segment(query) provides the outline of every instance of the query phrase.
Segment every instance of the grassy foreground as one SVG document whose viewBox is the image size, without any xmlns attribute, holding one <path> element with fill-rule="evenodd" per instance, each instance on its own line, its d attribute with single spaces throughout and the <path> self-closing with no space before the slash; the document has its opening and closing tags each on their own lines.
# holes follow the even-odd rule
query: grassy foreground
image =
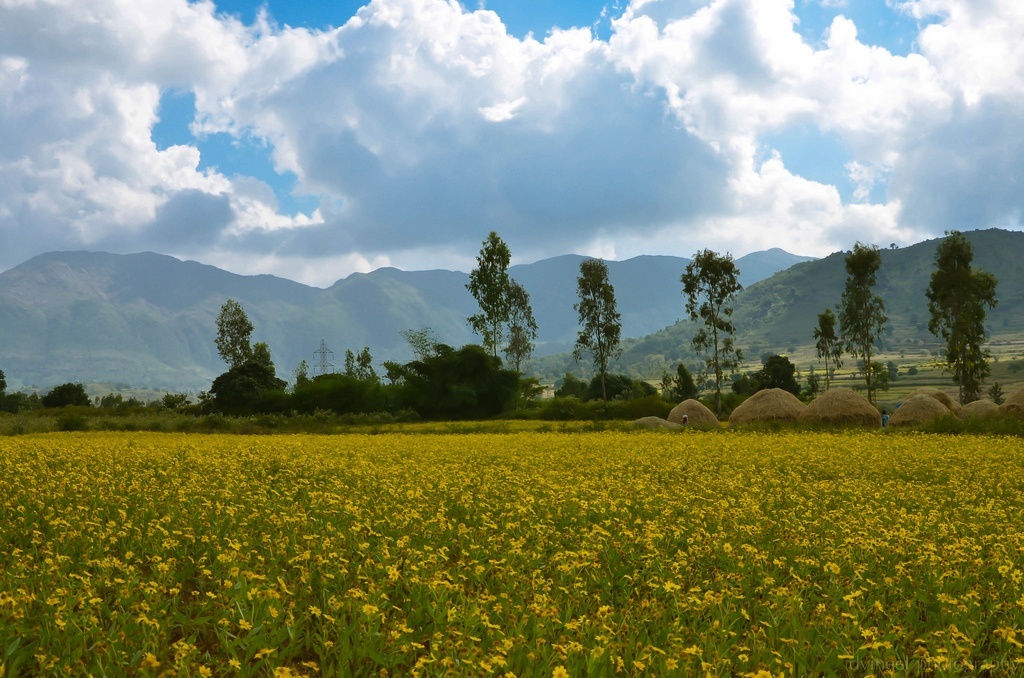
<svg viewBox="0 0 1024 678">
<path fill-rule="evenodd" d="M 0 440 L 0 675 L 516 675 L 791 675 L 830 674 L 957 675 L 968 672 L 1018 676 L 1024 661 L 1024 440 L 1013 438 L 915 435 L 733 432 L 715 435 L 609 432 L 584 433 L 248 437 L 141 433 L 54 434 Z"/>
</svg>

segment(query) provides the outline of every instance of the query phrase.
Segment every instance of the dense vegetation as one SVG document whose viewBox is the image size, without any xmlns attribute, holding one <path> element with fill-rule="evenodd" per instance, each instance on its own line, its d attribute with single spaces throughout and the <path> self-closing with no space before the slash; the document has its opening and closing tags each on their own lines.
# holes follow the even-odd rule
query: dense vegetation
<svg viewBox="0 0 1024 678">
<path fill-rule="evenodd" d="M 217 319 L 216 349 L 229 368 L 191 402 L 184 394 L 167 394 L 160 405 L 194 414 L 255 415 L 307 415 L 322 411 L 340 415 L 375 415 L 395 419 L 480 419 L 515 413 L 563 419 L 566 411 L 580 412 L 579 402 L 536 403 L 541 390 L 535 371 L 524 368 L 537 336 L 529 295 L 507 273 L 510 252 L 494 231 L 485 242 L 467 288 L 481 308 L 466 320 L 482 337 L 485 349 L 469 343 L 457 349 L 441 342 L 427 329 L 404 331 L 416 358 L 406 363 L 386 362 L 379 378 L 368 346 L 358 356 L 347 350 L 344 373 L 323 370 L 311 379 L 307 362 L 301 361 L 291 385 L 279 376 L 267 342 L 252 343 L 253 324 L 239 303 L 229 298 Z M 714 390 L 712 408 L 724 417 L 746 397 L 765 388 L 781 388 L 809 400 L 839 379 L 861 376 L 870 401 L 905 376 L 914 376 L 922 363 L 900 366 L 890 344 L 885 303 L 874 289 L 885 252 L 859 244 L 844 258 L 848 272 L 847 287 L 835 299 L 837 315 L 827 307 L 811 332 L 822 371 L 801 372 L 788 352 L 761 351 L 758 363 L 740 363 L 743 353 L 733 342 L 733 299 L 741 287 L 732 257 L 707 251 L 697 253 L 681 279 L 688 314 L 706 324 L 695 330 L 689 348 L 666 348 L 673 340 L 669 333 L 632 344 L 652 351 L 639 379 L 636 372 L 616 373 L 609 371 L 621 349 L 615 294 L 602 261 L 582 260 L 578 282 L 580 328 L 575 358 L 592 353 L 594 369 L 578 362 L 554 382 L 556 398 L 624 401 L 651 397 L 651 370 L 670 354 L 680 357 L 661 373 L 662 394 L 670 404 Z M 987 348 L 986 308 L 995 308 L 995 276 L 972 267 L 973 251 L 966 237 L 952 231 L 936 250 L 931 286 L 927 291 L 932 330 L 948 343 L 929 357 L 944 360 L 965 403 L 985 394 L 997 402 L 1005 393 L 997 378 L 983 391 L 981 381 L 992 374 L 995 357 Z M 96 404 L 108 408 L 123 404 L 88 398 L 81 384 L 67 383 L 42 394 L 15 393 L 5 396 L 0 387 L 0 408 L 9 412 Z M 601 416 L 600 408 L 583 407 L 584 418 Z M 841 374 L 843 349 L 851 354 L 846 374 Z M 658 414 L 665 408 L 660 402 L 645 415 Z M 639 408 L 604 408 L 622 414 Z M 511 370 L 497 356 L 503 352 Z M 587 275 L 590 266 L 600 275 Z M 590 388 L 577 387 L 590 379 Z"/>
</svg>

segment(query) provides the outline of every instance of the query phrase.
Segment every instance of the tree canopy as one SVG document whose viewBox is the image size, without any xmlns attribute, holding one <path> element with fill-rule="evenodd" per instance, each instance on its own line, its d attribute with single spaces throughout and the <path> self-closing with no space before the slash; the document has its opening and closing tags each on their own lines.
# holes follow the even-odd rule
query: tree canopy
<svg viewBox="0 0 1024 678">
<path fill-rule="evenodd" d="M 929 330 L 946 341 L 946 363 L 959 390 L 959 400 L 963 404 L 979 399 L 985 378 L 990 374 L 989 353 L 984 348 L 986 311 L 997 304 L 996 294 L 997 280 L 992 274 L 973 267 L 973 249 L 960 231 L 950 231 L 936 248 L 935 265 L 926 294 L 930 316 Z"/>
<path fill-rule="evenodd" d="M 620 354 L 621 317 L 617 310 L 614 289 L 609 280 L 607 264 L 597 259 L 586 259 L 580 263 L 580 275 L 577 280 L 579 302 L 573 305 L 578 314 L 580 327 L 573 351 L 573 358 L 579 362 L 586 353 L 590 354 L 601 379 L 602 387 L 602 399 L 607 400 L 606 376 L 609 362 Z"/>
<path fill-rule="evenodd" d="M 508 295 L 509 308 L 508 323 L 508 341 L 504 351 L 506 357 L 511 367 L 518 373 L 522 374 L 522 364 L 533 352 L 538 332 L 538 327 L 533 315 L 528 292 L 517 281 L 511 280 Z"/>
<path fill-rule="evenodd" d="M 477 257 L 477 267 L 469 274 L 469 282 L 466 287 L 477 302 L 480 311 L 467 319 L 471 329 L 483 339 L 483 345 L 495 359 L 504 339 L 505 327 L 509 320 L 509 293 L 511 281 L 507 272 L 511 257 L 509 248 L 496 232 L 491 230 Z"/>
<path fill-rule="evenodd" d="M 458 350 L 443 344 L 437 344 L 431 355 L 421 360 L 414 360 L 404 365 L 391 367 L 399 372 L 399 390 L 396 396 L 400 405 L 413 409 L 424 417 L 434 419 L 457 418 L 479 418 L 497 415 L 515 399 L 519 377 L 514 371 L 502 369 L 500 361 L 479 345 L 466 345 Z"/>
<path fill-rule="evenodd" d="M 681 362 L 677 364 L 675 376 L 665 372 L 662 378 L 663 396 L 671 402 L 679 403 L 688 399 L 696 399 L 699 394 L 699 391 L 690 372 L 684 364 Z"/>
<path fill-rule="evenodd" d="M 83 384 L 79 383 L 66 383 L 55 387 L 48 392 L 42 399 L 42 406 L 49 408 L 60 408 L 70 406 L 81 406 L 86 407 L 91 406 L 91 401 L 84 388 Z"/>
<path fill-rule="evenodd" d="M 730 319 L 733 312 L 732 303 L 742 287 L 738 280 L 739 271 L 730 254 L 721 255 L 706 249 L 695 254 L 681 278 L 683 293 L 687 296 L 686 311 L 691 320 L 700 321 L 704 325 L 694 336 L 691 343 L 697 354 L 707 354 L 706 364 L 715 376 L 716 392 L 716 408 L 720 415 L 722 408 L 721 391 L 724 371 L 735 371 L 743 357 L 742 351 L 735 347 L 732 335 L 736 329 Z"/>
<path fill-rule="evenodd" d="M 826 390 L 829 390 L 832 376 L 835 370 L 842 366 L 842 359 L 843 345 L 836 331 L 836 319 L 831 309 L 827 309 L 822 313 L 818 315 L 818 323 L 813 332 L 813 336 L 818 357 L 824 360 L 825 366 L 825 378 Z"/>
<path fill-rule="evenodd" d="M 797 396 L 800 394 L 800 388 L 795 376 L 796 368 L 787 356 L 772 355 L 767 358 L 762 367 L 753 377 L 758 384 L 758 390 L 777 388 L 787 391 Z"/>
<path fill-rule="evenodd" d="M 858 242 L 845 258 L 847 277 L 839 308 L 839 317 L 841 333 L 846 351 L 855 357 L 863 359 L 863 370 L 865 377 L 869 402 L 874 402 L 874 392 L 879 372 L 874 367 L 871 360 L 888 318 L 885 313 L 884 301 L 873 291 L 876 284 L 876 275 L 882 262 L 878 246 L 867 246 Z"/>
<path fill-rule="evenodd" d="M 218 353 L 230 368 L 239 366 L 249 360 L 252 356 L 251 336 L 254 328 L 243 308 L 238 302 L 229 298 L 222 306 L 216 321 L 217 333 L 215 342 Z"/>
</svg>

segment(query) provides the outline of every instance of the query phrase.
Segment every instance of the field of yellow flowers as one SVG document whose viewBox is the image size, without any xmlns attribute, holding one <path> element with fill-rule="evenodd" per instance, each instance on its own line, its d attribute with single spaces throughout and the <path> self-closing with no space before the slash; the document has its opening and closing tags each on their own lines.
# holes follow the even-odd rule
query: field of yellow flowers
<svg viewBox="0 0 1024 678">
<path fill-rule="evenodd" d="M 0 675 L 85 675 L 566 676 L 645 675 L 1022 675 L 1024 663 L 1024 444 L 1020 439 L 863 433 L 720 433 L 596 432 L 438 435 L 230 436 L 159 434 L 57 434 L 0 439 Z"/>
</svg>

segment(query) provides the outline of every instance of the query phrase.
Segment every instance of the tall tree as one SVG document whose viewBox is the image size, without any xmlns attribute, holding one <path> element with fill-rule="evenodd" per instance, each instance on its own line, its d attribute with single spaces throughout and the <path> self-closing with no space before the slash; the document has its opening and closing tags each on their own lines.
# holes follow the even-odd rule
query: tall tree
<svg viewBox="0 0 1024 678">
<path fill-rule="evenodd" d="M 482 246 L 477 258 L 477 266 L 470 274 L 467 288 L 479 305 L 480 312 L 471 316 L 467 320 L 473 331 L 482 337 L 483 345 L 492 356 L 496 358 L 503 340 L 505 327 L 509 320 L 509 293 L 511 282 L 507 272 L 511 257 L 509 248 L 495 231 L 491 231 Z"/>
<path fill-rule="evenodd" d="M 306 360 L 304 358 L 298 365 L 294 371 L 295 380 L 294 389 L 300 389 L 306 387 L 311 383 L 311 379 L 309 377 L 309 366 Z"/>
<path fill-rule="evenodd" d="M 240 366 L 252 358 L 253 350 L 250 343 L 252 333 L 254 328 L 240 304 L 232 299 L 228 299 L 222 307 L 216 321 L 217 331 L 215 342 L 220 357 L 231 367 Z"/>
<path fill-rule="evenodd" d="M 730 319 L 733 312 L 732 303 L 742 287 L 738 280 L 739 270 L 730 254 L 721 255 L 706 249 L 695 254 L 681 278 L 683 293 L 687 296 L 686 311 L 691 320 L 700 320 L 704 325 L 694 336 L 691 343 L 698 354 L 706 354 L 706 366 L 715 374 L 716 394 L 716 409 L 720 415 L 722 410 L 721 393 L 724 371 L 734 372 L 743 358 L 742 351 L 735 347 L 732 335 L 736 329 Z"/>
<path fill-rule="evenodd" d="M 881 263 L 880 251 L 876 246 L 867 246 L 858 242 L 845 258 L 847 276 L 845 286 L 838 309 L 841 334 L 846 351 L 855 357 L 863 359 L 863 366 L 869 402 L 874 402 L 874 396 L 876 371 L 873 367 L 871 360 L 888 318 L 885 313 L 884 300 L 872 291 L 876 283 L 876 275 Z"/>
<path fill-rule="evenodd" d="M 662 384 L 663 394 L 669 402 L 679 403 L 688 399 L 696 398 L 699 394 L 699 391 L 694 383 L 694 379 L 684 363 L 680 362 L 677 366 L 675 375 L 665 372 L 662 377 Z"/>
<path fill-rule="evenodd" d="M 436 348 L 442 342 L 430 327 L 425 327 L 417 330 L 411 329 L 402 331 L 401 334 L 407 341 L 415 359 L 421 361 L 426 359 L 435 355 Z"/>
<path fill-rule="evenodd" d="M 842 366 L 842 359 L 843 346 L 836 332 L 836 319 L 831 309 L 827 309 L 822 313 L 818 315 L 818 324 L 813 333 L 818 358 L 825 360 L 825 374 L 826 392 L 830 387 L 830 383 L 833 372 Z"/>
<path fill-rule="evenodd" d="M 521 374 L 522 364 L 533 352 L 538 331 L 538 327 L 533 315 L 528 292 L 516 280 L 511 280 L 508 297 L 509 310 L 508 319 L 508 342 L 504 350 L 505 355 L 510 365 L 516 372 Z"/>
<path fill-rule="evenodd" d="M 603 261 L 595 259 L 586 259 L 580 263 L 580 275 L 578 279 L 578 290 L 579 302 L 573 305 L 579 316 L 580 329 L 573 350 L 574 359 L 579 361 L 585 353 L 590 353 L 601 378 L 602 399 L 607 400 L 606 378 L 608 363 L 623 352 L 620 346 L 621 318 L 616 308 L 614 289 L 609 280 L 607 266 Z"/>
<path fill-rule="evenodd" d="M 355 379 L 362 381 L 378 382 L 379 378 L 373 366 L 373 359 L 369 347 L 364 347 L 362 351 L 357 355 L 352 350 L 346 350 L 345 359 L 345 374 Z"/>
<path fill-rule="evenodd" d="M 936 270 L 932 272 L 926 295 L 929 302 L 929 330 L 946 341 L 946 356 L 947 370 L 952 372 L 954 381 L 958 386 L 961 405 L 980 398 L 982 384 L 991 371 L 989 363 L 990 355 L 984 348 L 986 311 L 998 304 L 995 296 L 997 281 L 993 274 L 972 267 L 973 248 L 960 231 L 950 231 L 936 249 L 935 260 Z"/>
</svg>

